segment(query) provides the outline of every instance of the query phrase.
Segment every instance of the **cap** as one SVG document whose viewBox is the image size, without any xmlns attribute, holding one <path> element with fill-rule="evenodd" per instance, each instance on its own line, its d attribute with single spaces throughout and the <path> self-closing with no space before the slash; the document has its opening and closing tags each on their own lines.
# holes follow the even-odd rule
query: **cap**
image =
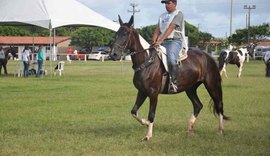
<svg viewBox="0 0 270 156">
<path fill-rule="evenodd" d="M 177 3 L 177 0 L 162 0 L 161 3 L 167 3 L 171 1 L 171 2 L 176 3 Z"/>
</svg>

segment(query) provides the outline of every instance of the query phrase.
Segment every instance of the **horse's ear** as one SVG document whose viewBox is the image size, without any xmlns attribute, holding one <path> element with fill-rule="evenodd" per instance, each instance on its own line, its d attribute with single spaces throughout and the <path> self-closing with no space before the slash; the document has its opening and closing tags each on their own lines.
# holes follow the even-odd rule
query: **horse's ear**
<svg viewBox="0 0 270 156">
<path fill-rule="evenodd" d="M 122 24 L 123 26 L 123 22 L 119 14 L 118 16 L 118 20 L 121 26 Z"/>
<path fill-rule="evenodd" d="M 128 23 L 129 26 L 133 26 L 134 24 L 134 16 L 132 15 Z"/>
</svg>

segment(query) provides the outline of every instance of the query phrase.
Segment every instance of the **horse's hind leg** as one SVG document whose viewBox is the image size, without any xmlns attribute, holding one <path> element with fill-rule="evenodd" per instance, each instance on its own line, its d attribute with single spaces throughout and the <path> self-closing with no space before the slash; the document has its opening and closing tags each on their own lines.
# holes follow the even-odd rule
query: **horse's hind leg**
<svg viewBox="0 0 270 156">
<path fill-rule="evenodd" d="M 242 71 L 243 63 L 241 63 L 237 66 L 239 67 L 239 71 L 237 77 L 240 78 L 241 76 Z"/>
<path fill-rule="evenodd" d="M 135 104 L 132 109 L 131 112 L 132 116 L 139 122 L 143 125 L 148 125 L 151 123 L 147 120 L 139 117 L 138 112 L 139 109 L 144 102 L 147 97 L 147 95 L 139 91 L 137 94 L 137 96 Z"/>
<path fill-rule="evenodd" d="M 228 65 L 224 64 L 222 70 L 220 72 L 221 77 L 223 72 L 224 72 L 226 78 L 228 78 L 226 70 L 226 66 Z"/>
<path fill-rule="evenodd" d="M 222 134 L 224 130 L 224 126 L 223 119 L 227 119 L 227 117 L 223 115 L 223 108 L 222 93 L 221 82 L 220 78 L 217 77 L 213 75 L 210 75 L 209 78 L 207 78 L 204 84 L 206 88 L 214 103 L 214 112 L 219 115 L 219 132 Z"/>
<path fill-rule="evenodd" d="M 199 98 L 198 97 L 197 92 L 197 88 L 199 85 L 195 86 L 194 86 L 190 89 L 186 91 L 187 96 L 188 96 L 191 101 L 193 105 L 193 110 L 194 110 L 192 115 L 188 123 L 188 127 L 187 132 L 189 135 L 192 134 L 193 130 L 193 127 L 195 123 L 196 119 L 198 116 L 200 112 L 203 107 L 203 106 Z"/>
</svg>

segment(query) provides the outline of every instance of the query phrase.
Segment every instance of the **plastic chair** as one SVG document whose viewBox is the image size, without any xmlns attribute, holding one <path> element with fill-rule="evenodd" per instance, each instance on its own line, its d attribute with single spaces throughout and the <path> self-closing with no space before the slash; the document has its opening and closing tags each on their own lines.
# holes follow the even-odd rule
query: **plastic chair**
<svg viewBox="0 0 270 156">
<path fill-rule="evenodd" d="M 65 62 L 64 61 L 60 61 L 60 63 L 59 61 L 55 69 L 55 74 L 56 76 L 56 71 L 60 72 L 59 73 L 59 76 L 62 76 L 62 72 L 64 71 L 64 64 Z"/>
</svg>

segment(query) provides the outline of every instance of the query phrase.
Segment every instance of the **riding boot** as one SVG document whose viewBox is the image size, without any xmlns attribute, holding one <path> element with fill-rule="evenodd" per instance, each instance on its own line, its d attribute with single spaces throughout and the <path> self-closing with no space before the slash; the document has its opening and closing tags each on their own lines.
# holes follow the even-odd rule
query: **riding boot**
<svg viewBox="0 0 270 156">
<path fill-rule="evenodd" d="M 177 89 L 177 84 L 178 70 L 178 66 L 177 64 L 175 65 L 168 65 L 169 69 L 170 81 L 169 87 L 169 91 L 167 92 L 172 93 L 176 93 L 178 88 Z"/>
</svg>

